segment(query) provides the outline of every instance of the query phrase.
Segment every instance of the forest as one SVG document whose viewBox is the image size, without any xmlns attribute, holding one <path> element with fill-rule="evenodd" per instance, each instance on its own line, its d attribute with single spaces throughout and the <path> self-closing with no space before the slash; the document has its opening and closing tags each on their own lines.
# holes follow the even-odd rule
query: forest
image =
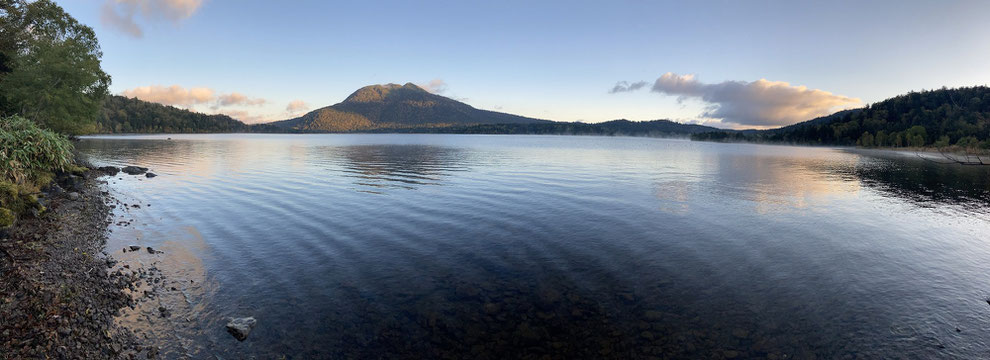
<svg viewBox="0 0 990 360">
<path fill-rule="evenodd" d="M 945 88 L 918 92 L 911 92 L 872 104 L 860 109 L 848 110 L 824 117 L 777 129 L 737 131 L 712 131 L 692 135 L 692 140 L 715 141 L 738 141 L 816 145 L 834 145 L 872 147 L 953 148 L 963 150 L 984 151 L 990 148 L 990 88 L 982 86 L 949 89 Z"/>
<path fill-rule="evenodd" d="M 209 115 L 169 106 L 116 95 L 112 95 L 107 97 L 99 117 L 96 121 L 96 133 L 221 133 L 244 132 L 289 132 L 289 130 L 266 124 L 249 125 L 225 115 L 219 114 Z"/>
</svg>

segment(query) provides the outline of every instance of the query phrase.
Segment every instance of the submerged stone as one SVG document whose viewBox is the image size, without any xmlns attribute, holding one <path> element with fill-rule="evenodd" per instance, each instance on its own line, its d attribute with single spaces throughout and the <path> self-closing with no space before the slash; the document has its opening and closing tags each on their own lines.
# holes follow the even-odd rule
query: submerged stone
<svg viewBox="0 0 990 360">
<path fill-rule="evenodd" d="M 227 331 L 239 341 L 244 341 L 255 326 L 257 322 L 253 317 L 247 317 L 243 318 L 235 318 L 230 321 L 226 326 Z"/>
</svg>

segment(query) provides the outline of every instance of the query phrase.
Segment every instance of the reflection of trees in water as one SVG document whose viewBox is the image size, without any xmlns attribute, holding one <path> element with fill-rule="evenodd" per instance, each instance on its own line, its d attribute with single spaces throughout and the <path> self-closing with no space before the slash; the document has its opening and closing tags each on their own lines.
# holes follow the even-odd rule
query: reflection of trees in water
<svg viewBox="0 0 990 360">
<path fill-rule="evenodd" d="M 344 176 L 354 178 L 357 185 L 381 188 L 396 187 L 412 189 L 422 185 L 438 185 L 442 183 L 443 178 L 455 172 L 467 171 L 469 163 L 466 152 L 456 148 L 422 145 L 361 145 L 342 147 L 322 147 L 313 149 L 316 154 L 325 157 L 325 160 L 340 167 L 339 171 L 343 172 Z"/>
<path fill-rule="evenodd" d="M 854 175 L 860 179 L 864 185 L 890 195 L 907 200 L 922 206 L 938 204 L 961 206 L 966 209 L 984 211 L 990 203 L 990 168 L 967 166 L 955 164 L 938 164 L 915 159 L 894 160 L 880 158 L 864 162 L 854 168 Z"/>
<path fill-rule="evenodd" d="M 240 170 L 251 161 L 255 161 L 273 150 L 270 146 L 262 146 L 245 139 L 218 141 L 148 139 L 102 138 L 100 139 L 84 139 L 77 144 L 77 149 L 88 156 L 91 161 L 119 166 L 134 165 L 150 167 L 155 171 L 170 170 L 198 176 L 209 176 L 227 170 Z"/>
</svg>

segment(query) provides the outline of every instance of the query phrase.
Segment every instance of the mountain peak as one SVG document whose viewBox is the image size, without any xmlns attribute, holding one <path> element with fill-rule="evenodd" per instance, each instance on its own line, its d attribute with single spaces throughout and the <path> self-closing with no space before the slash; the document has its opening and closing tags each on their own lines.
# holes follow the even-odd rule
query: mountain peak
<svg viewBox="0 0 990 360">
<path fill-rule="evenodd" d="M 370 85 L 360 88 L 345 99 L 344 103 L 355 102 L 359 103 L 382 102 L 391 94 L 397 90 L 410 91 L 428 93 L 428 92 L 419 86 L 410 82 L 403 85 L 399 85 L 394 83 Z"/>
</svg>

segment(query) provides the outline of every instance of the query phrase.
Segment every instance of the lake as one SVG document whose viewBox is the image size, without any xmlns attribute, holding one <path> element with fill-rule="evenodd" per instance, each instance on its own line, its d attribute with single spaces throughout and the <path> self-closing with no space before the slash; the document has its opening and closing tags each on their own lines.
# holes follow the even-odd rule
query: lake
<svg viewBox="0 0 990 360">
<path fill-rule="evenodd" d="M 229 358 L 564 358 L 978 358 L 990 355 L 990 167 L 936 164 L 905 153 L 826 148 L 707 143 L 682 140 L 620 137 L 426 135 L 233 135 L 87 136 L 76 147 L 96 165 L 136 165 L 150 168 L 158 177 L 119 175 L 108 179 L 107 189 L 119 200 L 107 252 L 128 266 L 162 272 L 163 280 L 144 285 L 159 291 L 117 320 L 161 345 L 164 357 Z M 238 342 L 223 329 L 229 317 L 255 316 L 259 323 L 245 342 Z M 121 252 L 128 245 L 152 246 L 164 253 Z M 158 306 L 169 308 L 169 317 L 160 316 Z"/>
</svg>

